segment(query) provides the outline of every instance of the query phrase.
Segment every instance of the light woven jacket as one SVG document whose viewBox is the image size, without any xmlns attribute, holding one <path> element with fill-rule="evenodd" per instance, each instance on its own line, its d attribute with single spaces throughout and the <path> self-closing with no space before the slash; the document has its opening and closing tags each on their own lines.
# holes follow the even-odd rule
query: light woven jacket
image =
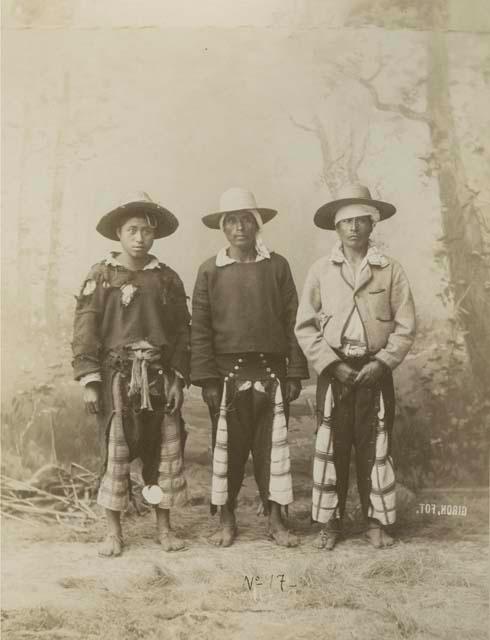
<svg viewBox="0 0 490 640">
<path fill-rule="evenodd" d="M 341 347 L 343 332 L 356 306 L 364 328 L 369 353 L 392 370 L 401 363 L 410 349 L 415 337 L 416 328 L 415 307 L 408 280 L 400 264 L 392 258 L 371 250 L 367 263 L 361 273 L 356 287 L 352 279 L 352 273 L 343 259 L 336 257 L 335 251 L 331 256 L 321 258 L 313 264 L 308 273 L 299 305 L 295 330 L 298 341 L 307 358 L 319 375 L 330 365 L 340 359 L 334 350 Z"/>
</svg>

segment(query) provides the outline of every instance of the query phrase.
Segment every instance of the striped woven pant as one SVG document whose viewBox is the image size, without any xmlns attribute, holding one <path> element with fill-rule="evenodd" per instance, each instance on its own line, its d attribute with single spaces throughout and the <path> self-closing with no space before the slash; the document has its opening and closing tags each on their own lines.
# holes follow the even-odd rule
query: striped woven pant
<svg viewBox="0 0 490 640">
<path fill-rule="evenodd" d="M 228 392 L 225 385 L 219 419 L 212 415 L 216 436 L 213 460 L 212 506 L 226 504 L 231 510 L 235 509 L 238 495 L 243 482 L 245 467 L 248 457 L 252 452 L 254 475 L 261 498 L 265 514 L 269 514 L 269 500 L 285 506 L 293 502 L 292 483 L 290 467 L 289 449 L 287 441 L 287 422 L 280 383 L 275 380 L 263 384 L 259 381 L 237 384 L 229 383 Z"/>
<path fill-rule="evenodd" d="M 396 517 L 395 500 L 395 480 L 391 454 L 391 433 L 393 424 L 395 403 L 392 376 L 387 372 L 376 386 L 355 388 L 346 386 L 325 376 L 318 378 L 317 403 L 319 414 L 319 425 L 315 447 L 312 500 L 312 519 L 325 524 L 333 518 L 343 517 L 349 485 L 349 471 L 352 447 L 354 447 L 358 489 L 363 517 L 376 519 L 385 525 L 394 523 Z"/>
<path fill-rule="evenodd" d="M 112 389 L 113 393 L 114 411 L 109 428 L 107 459 L 107 465 L 99 487 L 97 503 L 107 509 L 118 511 L 124 511 L 129 507 L 130 484 L 130 453 L 123 429 L 122 410 L 122 403 L 119 378 L 115 376 Z M 181 446 L 180 421 L 180 415 L 172 416 L 165 413 L 161 425 L 161 441 L 158 474 L 158 483 L 163 493 L 163 497 L 158 507 L 165 509 L 177 506 L 184 506 L 187 502 L 187 489 L 183 469 L 183 462 Z"/>
</svg>

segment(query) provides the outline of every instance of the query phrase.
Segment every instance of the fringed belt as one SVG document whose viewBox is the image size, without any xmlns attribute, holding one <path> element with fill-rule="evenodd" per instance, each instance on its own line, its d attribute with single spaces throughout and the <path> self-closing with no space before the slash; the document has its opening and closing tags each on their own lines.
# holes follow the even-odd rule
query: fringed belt
<svg viewBox="0 0 490 640">
<path fill-rule="evenodd" d="M 130 398 L 140 395 L 141 399 L 140 409 L 153 410 L 151 401 L 149 373 L 149 369 L 157 370 L 160 375 L 168 374 L 162 363 L 162 353 L 161 349 L 155 347 L 136 344 L 134 345 L 129 345 L 121 349 L 108 351 L 105 355 L 104 360 L 104 366 L 120 372 L 126 377 L 130 376 L 130 380 L 128 388 L 128 394 Z"/>
<path fill-rule="evenodd" d="M 131 377 L 129 388 L 129 396 L 131 397 L 140 394 L 141 398 L 141 409 L 153 410 L 150 398 L 150 393 L 148 377 L 148 364 L 160 360 L 161 354 L 159 349 L 148 348 L 146 349 L 130 349 L 128 354 L 129 358 L 132 362 Z"/>
</svg>

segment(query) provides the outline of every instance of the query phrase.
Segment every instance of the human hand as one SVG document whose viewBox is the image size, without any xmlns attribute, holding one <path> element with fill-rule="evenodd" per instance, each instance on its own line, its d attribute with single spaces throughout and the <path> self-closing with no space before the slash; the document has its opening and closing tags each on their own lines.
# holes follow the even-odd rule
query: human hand
<svg viewBox="0 0 490 640">
<path fill-rule="evenodd" d="M 218 413 L 220 406 L 221 399 L 220 394 L 220 386 L 218 380 L 214 379 L 207 381 L 203 383 L 202 392 L 202 397 L 208 406 L 212 413 Z"/>
<path fill-rule="evenodd" d="M 83 398 L 85 406 L 87 413 L 92 414 L 98 414 L 100 407 L 100 382 L 90 382 L 84 386 L 83 394 Z"/>
<path fill-rule="evenodd" d="M 298 398 L 301 392 L 302 387 L 301 380 L 295 378 L 293 379 L 288 379 L 286 383 L 285 394 L 285 400 L 288 402 L 292 402 Z"/>
<path fill-rule="evenodd" d="M 183 391 L 183 387 L 184 381 L 176 375 L 174 379 L 167 391 L 166 396 L 167 402 L 166 407 L 170 414 L 173 415 L 179 412 L 183 404 L 184 398 Z"/>
<path fill-rule="evenodd" d="M 374 386 L 377 381 L 381 378 L 384 372 L 384 366 L 378 360 L 374 360 L 363 366 L 363 367 L 358 373 L 355 382 L 355 386 L 367 387 Z"/>
<path fill-rule="evenodd" d="M 343 362 L 337 362 L 332 368 L 332 375 L 340 382 L 349 386 L 354 386 L 357 376 L 357 372 L 351 367 L 347 364 Z"/>
</svg>

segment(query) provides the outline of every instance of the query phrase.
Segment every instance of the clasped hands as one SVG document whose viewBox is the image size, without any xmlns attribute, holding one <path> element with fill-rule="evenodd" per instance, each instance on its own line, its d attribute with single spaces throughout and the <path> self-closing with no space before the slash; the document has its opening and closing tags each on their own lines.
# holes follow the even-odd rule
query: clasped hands
<svg viewBox="0 0 490 640">
<path fill-rule="evenodd" d="M 358 372 L 345 362 L 339 362 L 332 366 L 331 373 L 338 381 L 346 385 L 354 387 L 354 386 L 367 387 L 373 386 L 380 379 L 384 373 L 384 365 L 380 362 L 376 360 L 373 360 L 364 365 Z"/>
</svg>

